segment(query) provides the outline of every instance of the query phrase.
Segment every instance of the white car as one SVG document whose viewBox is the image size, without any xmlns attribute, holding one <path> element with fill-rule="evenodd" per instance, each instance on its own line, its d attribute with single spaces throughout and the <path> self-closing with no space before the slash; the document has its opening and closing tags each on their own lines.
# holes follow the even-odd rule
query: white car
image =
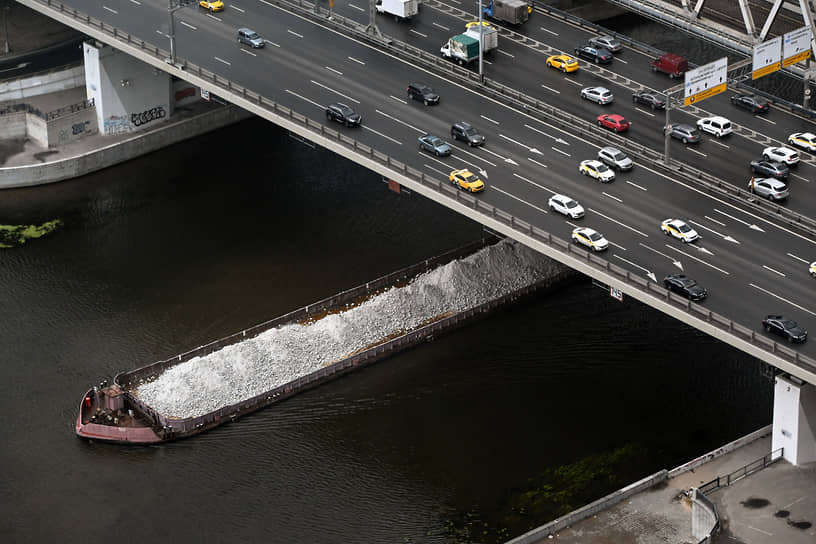
<svg viewBox="0 0 816 544">
<path fill-rule="evenodd" d="M 809 132 L 792 133 L 788 138 L 788 143 L 810 151 L 816 151 L 816 135 Z"/>
<path fill-rule="evenodd" d="M 549 209 L 567 216 L 573 219 L 577 219 L 582 217 L 586 214 L 584 208 L 577 202 L 568 196 L 559 194 L 555 194 L 549 199 L 548 203 Z"/>
<path fill-rule="evenodd" d="M 792 166 L 798 163 L 800 159 L 798 152 L 786 147 L 781 146 L 777 147 L 768 147 L 763 149 L 762 156 L 767 160 L 781 162 L 789 166 Z"/>
<path fill-rule="evenodd" d="M 701 130 L 710 134 L 712 134 L 719 138 L 731 134 L 733 131 L 731 122 L 726 118 L 719 116 L 713 116 L 711 117 L 702 118 L 697 121 L 697 127 Z"/>
<path fill-rule="evenodd" d="M 606 87 L 599 87 L 587 87 L 581 90 L 580 94 L 582 98 L 595 102 L 601 105 L 612 103 L 614 99 L 613 94 Z"/>
<path fill-rule="evenodd" d="M 816 278 L 816 261 L 814 261 L 814 262 L 810 264 L 809 271 L 812 277 Z"/>
<path fill-rule="evenodd" d="M 579 172 L 585 175 L 587 175 L 604 183 L 610 182 L 615 179 L 615 172 L 599 160 L 591 160 L 585 160 L 580 163 Z"/>
<path fill-rule="evenodd" d="M 666 235 L 670 235 L 681 240 L 684 243 L 692 242 L 700 238 L 699 234 L 684 221 L 677 219 L 666 219 L 661 224 L 661 229 Z"/>
<path fill-rule="evenodd" d="M 598 232 L 588 227 L 580 227 L 573 230 L 571 237 L 573 242 L 577 244 L 579 243 L 590 248 L 594 251 L 599 252 L 607 249 L 609 244 L 607 240 Z"/>
</svg>

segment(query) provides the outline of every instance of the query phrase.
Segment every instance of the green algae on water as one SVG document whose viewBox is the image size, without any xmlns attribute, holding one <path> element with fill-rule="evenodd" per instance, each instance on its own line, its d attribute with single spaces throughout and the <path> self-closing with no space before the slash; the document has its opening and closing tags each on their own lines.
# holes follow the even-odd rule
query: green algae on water
<svg viewBox="0 0 816 544">
<path fill-rule="evenodd" d="M 29 240 L 39 238 L 54 231 L 63 224 L 58 218 L 39 225 L 0 225 L 0 248 L 10 248 L 17 247 L 24 244 Z"/>
</svg>

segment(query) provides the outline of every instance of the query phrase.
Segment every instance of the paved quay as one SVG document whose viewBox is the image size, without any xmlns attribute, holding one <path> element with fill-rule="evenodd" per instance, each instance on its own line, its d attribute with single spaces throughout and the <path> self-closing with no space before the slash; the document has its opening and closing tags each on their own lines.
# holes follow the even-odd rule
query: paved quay
<svg viewBox="0 0 816 544">
<path fill-rule="evenodd" d="M 551 534 L 545 533 L 523 542 L 559 542 L 565 544 L 695 544 L 700 541 L 692 536 L 692 508 L 688 490 L 739 470 L 771 453 L 771 438 L 769 434 L 651 487 L 568 527 Z M 714 542 L 733 544 L 816 544 L 816 463 L 796 467 L 781 458 L 770 465 L 731 484 L 712 491 L 706 495 L 717 508 L 722 529 Z"/>
</svg>

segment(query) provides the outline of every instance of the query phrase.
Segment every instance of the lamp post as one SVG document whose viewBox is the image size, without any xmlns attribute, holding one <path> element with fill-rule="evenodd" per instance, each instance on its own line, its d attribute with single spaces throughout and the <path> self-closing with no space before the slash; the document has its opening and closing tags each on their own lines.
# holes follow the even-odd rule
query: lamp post
<svg viewBox="0 0 816 544">
<path fill-rule="evenodd" d="M 483 64 L 483 52 L 484 36 L 483 19 L 483 15 L 482 0 L 479 0 L 478 8 L 479 10 L 479 73 L 480 83 L 484 83 Z"/>
<path fill-rule="evenodd" d="M 2 7 L 3 16 L 4 38 L 4 53 L 8 54 L 10 50 L 8 36 L 7 18 L 7 14 L 11 8 L 7 3 Z"/>
<path fill-rule="evenodd" d="M 168 0 L 169 28 L 169 32 L 168 37 L 170 41 L 170 58 L 168 59 L 169 63 L 175 66 L 176 64 L 175 28 L 174 21 L 174 12 L 186 6 L 187 4 L 186 0 L 177 0 L 174 6 L 174 0 Z"/>
</svg>

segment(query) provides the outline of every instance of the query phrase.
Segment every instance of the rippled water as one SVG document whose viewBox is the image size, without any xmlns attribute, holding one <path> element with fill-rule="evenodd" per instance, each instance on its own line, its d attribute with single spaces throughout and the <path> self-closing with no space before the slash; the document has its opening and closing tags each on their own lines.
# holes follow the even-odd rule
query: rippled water
<svg viewBox="0 0 816 544">
<path fill-rule="evenodd" d="M 172 356 L 467 242 L 481 235 L 480 227 L 418 196 L 392 194 L 378 177 L 322 151 L 310 149 L 257 119 L 70 183 L 0 193 L 0 215 L 3 224 L 38 224 L 53 219 L 63 220 L 63 229 L 17 249 L 0 251 L 0 369 L 0 405 L 6 414 L 4 439 L 0 444 L 0 534 L 9 542 L 83 542 L 109 538 L 147 542 L 496 542 L 654 471 L 674 466 L 770 422 L 771 388 L 757 361 L 632 301 L 617 302 L 587 281 L 534 299 L 373 366 L 192 439 L 155 447 L 122 447 L 81 441 L 74 436 L 75 412 L 87 387 L 113 374 Z M 564 492 L 519 515 L 526 498 L 549 486 Z M 563 475 L 603 468 L 590 486 L 576 486 Z M 202 152 L 219 141 L 219 156 Z"/>
</svg>

